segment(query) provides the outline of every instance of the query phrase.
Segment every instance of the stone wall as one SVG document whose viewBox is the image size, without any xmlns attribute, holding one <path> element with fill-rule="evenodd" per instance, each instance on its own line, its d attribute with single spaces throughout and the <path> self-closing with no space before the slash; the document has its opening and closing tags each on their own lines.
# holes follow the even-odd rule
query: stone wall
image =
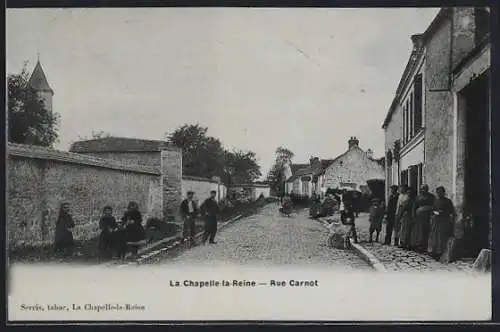
<svg viewBox="0 0 500 332">
<path fill-rule="evenodd" d="M 161 151 L 153 152 L 91 152 L 87 154 L 100 158 L 115 161 L 119 163 L 131 165 L 142 165 L 146 166 L 155 167 L 159 173 L 161 165 Z"/>
<path fill-rule="evenodd" d="M 117 218 L 121 216 L 129 201 L 139 202 L 140 209 L 145 216 L 159 214 L 154 203 L 160 184 L 160 173 L 150 167 L 126 166 L 93 157 L 30 146 L 9 144 L 8 148 L 7 185 L 7 218 L 9 247 L 13 248 L 24 243 L 35 245 L 53 243 L 54 229 L 61 202 L 69 202 L 76 224 L 73 234 L 76 240 L 88 240 L 98 234 L 98 222 L 103 206 L 111 205 Z"/>
<path fill-rule="evenodd" d="M 163 150 L 161 153 L 161 180 L 163 199 L 163 213 L 164 217 L 171 221 L 178 221 L 179 217 L 178 212 L 179 207 L 182 200 L 182 150 Z"/>
<path fill-rule="evenodd" d="M 372 179 L 385 179 L 384 168 L 374 160 L 369 159 L 364 151 L 356 147 L 351 149 L 346 153 L 334 161 L 335 162 L 325 170 L 324 185 L 325 188 L 334 188 L 341 187 L 343 183 L 352 183 L 356 184 L 356 189 L 359 190 L 361 186 L 366 186 L 366 181 Z"/>
</svg>

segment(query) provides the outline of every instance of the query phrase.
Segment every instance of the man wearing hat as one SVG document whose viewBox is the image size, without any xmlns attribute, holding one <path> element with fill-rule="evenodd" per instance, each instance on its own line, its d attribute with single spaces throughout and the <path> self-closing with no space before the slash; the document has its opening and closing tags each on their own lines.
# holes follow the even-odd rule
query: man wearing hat
<svg viewBox="0 0 500 332">
<path fill-rule="evenodd" d="M 195 222 L 198 215 L 198 208 L 196 203 L 193 199 L 194 195 L 194 191 L 188 191 L 186 199 L 181 202 L 180 209 L 180 213 L 182 218 L 184 222 L 183 233 L 183 242 L 188 241 L 191 245 L 195 245 Z"/>
</svg>

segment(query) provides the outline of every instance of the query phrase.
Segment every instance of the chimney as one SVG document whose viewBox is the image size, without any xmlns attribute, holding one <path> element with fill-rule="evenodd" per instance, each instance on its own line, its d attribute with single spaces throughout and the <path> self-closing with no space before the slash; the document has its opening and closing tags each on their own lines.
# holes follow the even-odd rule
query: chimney
<svg viewBox="0 0 500 332">
<path fill-rule="evenodd" d="M 355 147 L 358 147 L 359 145 L 359 140 L 355 137 L 351 137 L 348 141 L 348 148 L 351 149 Z"/>
<path fill-rule="evenodd" d="M 422 47 L 423 37 L 422 39 L 423 35 L 421 34 L 415 34 L 411 36 L 411 40 L 413 44 L 413 48 L 416 49 L 420 49 Z"/>
<path fill-rule="evenodd" d="M 319 157 L 311 157 L 310 160 L 310 166 L 313 166 L 320 162 Z"/>
<path fill-rule="evenodd" d="M 368 149 L 366 152 L 367 156 L 369 159 L 373 159 L 373 151 L 372 149 Z"/>
</svg>

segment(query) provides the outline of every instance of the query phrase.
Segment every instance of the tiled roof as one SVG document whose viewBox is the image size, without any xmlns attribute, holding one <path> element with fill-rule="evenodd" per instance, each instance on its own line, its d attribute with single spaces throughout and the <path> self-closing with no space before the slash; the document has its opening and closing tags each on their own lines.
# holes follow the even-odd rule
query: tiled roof
<svg viewBox="0 0 500 332">
<path fill-rule="evenodd" d="M 28 82 L 29 87 L 38 91 L 48 91 L 53 93 L 53 91 L 50 86 L 48 82 L 45 74 L 43 70 L 39 61 L 38 61 L 34 69 Z"/>
<path fill-rule="evenodd" d="M 291 166 L 290 166 L 292 174 L 295 174 L 299 169 L 309 167 L 309 164 L 291 164 Z"/>
<path fill-rule="evenodd" d="M 70 152 L 80 153 L 99 152 L 153 152 L 160 151 L 164 148 L 172 149 L 176 149 L 168 144 L 167 142 L 158 140 L 148 140 L 132 138 L 116 137 L 107 137 L 103 138 L 81 141 L 73 143 L 70 149 Z"/>
</svg>

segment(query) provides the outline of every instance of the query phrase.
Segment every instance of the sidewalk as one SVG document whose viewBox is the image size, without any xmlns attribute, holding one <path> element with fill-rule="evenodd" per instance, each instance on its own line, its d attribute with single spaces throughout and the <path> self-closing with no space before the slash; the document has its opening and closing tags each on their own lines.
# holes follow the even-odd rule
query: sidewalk
<svg viewBox="0 0 500 332">
<path fill-rule="evenodd" d="M 382 245 L 385 237 L 385 223 L 378 242 L 369 243 L 369 222 L 367 213 L 360 213 L 359 218 L 356 219 L 356 228 L 358 233 L 359 245 L 371 254 L 378 262 L 384 266 L 387 271 L 401 271 L 405 272 L 418 271 L 446 271 L 450 272 L 467 271 L 472 268 L 473 260 L 461 260 L 447 264 L 441 263 L 426 255 L 398 248 L 392 245 Z"/>
</svg>

